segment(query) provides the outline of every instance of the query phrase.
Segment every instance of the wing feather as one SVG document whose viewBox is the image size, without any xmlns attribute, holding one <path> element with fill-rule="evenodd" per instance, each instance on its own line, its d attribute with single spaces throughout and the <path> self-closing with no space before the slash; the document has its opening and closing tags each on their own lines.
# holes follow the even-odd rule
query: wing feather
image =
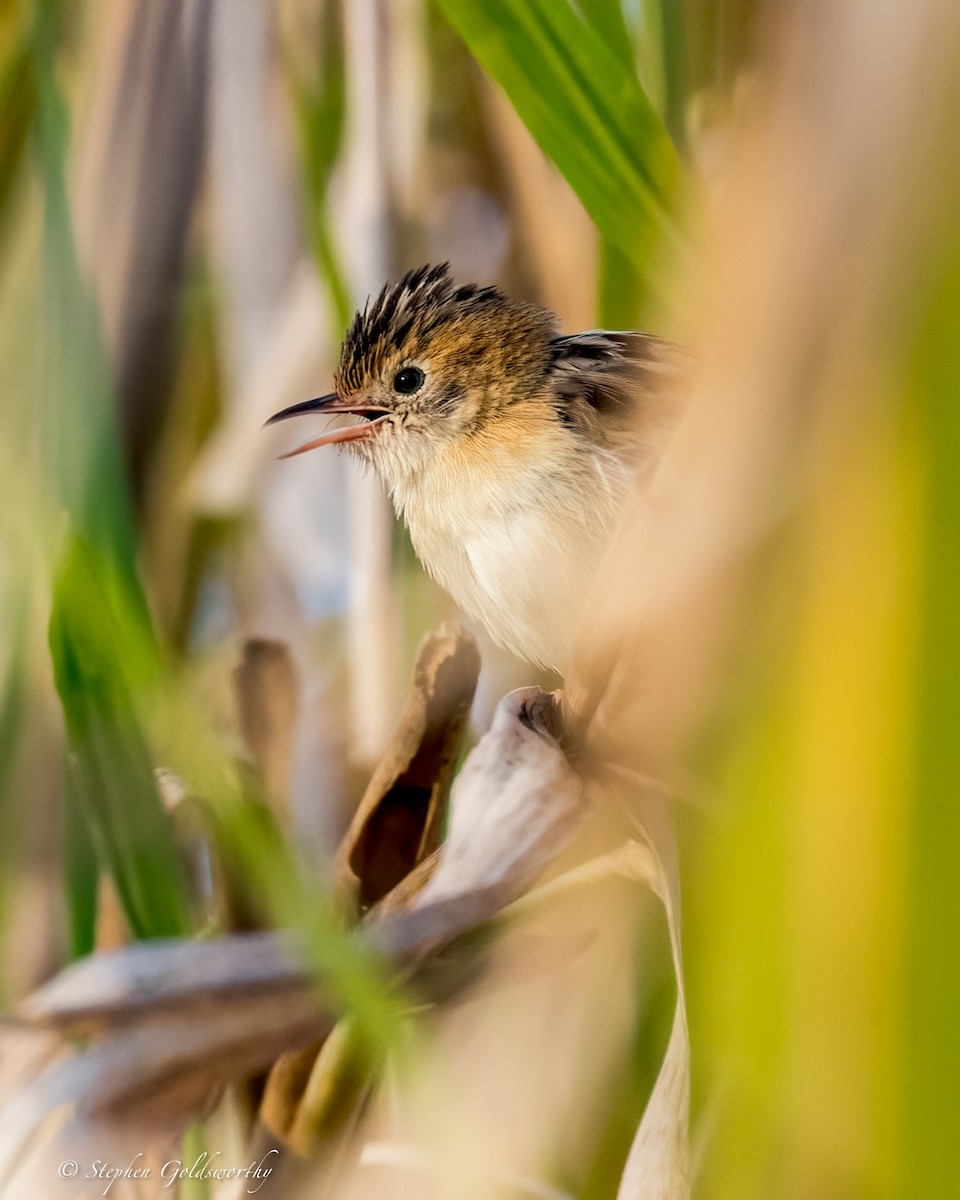
<svg viewBox="0 0 960 1200">
<path fill-rule="evenodd" d="M 578 431 L 588 442 L 625 454 L 643 455 L 659 448 L 676 419 L 683 382 L 690 370 L 691 357 L 673 342 L 645 333 L 594 330 L 552 339 L 550 368 L 557 400 L 557 417 Z"/>
</svg>

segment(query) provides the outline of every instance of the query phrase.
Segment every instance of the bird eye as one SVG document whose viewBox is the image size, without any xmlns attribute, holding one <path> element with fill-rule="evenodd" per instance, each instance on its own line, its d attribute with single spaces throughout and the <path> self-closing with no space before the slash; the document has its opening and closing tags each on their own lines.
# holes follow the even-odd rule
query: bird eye
<svg viewBox="0 0 960 1200">
<path fill-rule="evenodd" d="M 424 372 L 419 367 L 405 367 L 396 374 L 393 383 L 394 391 L 403 394 L 412 394 L 421 388 L 425 380 Z"/>
</svg>

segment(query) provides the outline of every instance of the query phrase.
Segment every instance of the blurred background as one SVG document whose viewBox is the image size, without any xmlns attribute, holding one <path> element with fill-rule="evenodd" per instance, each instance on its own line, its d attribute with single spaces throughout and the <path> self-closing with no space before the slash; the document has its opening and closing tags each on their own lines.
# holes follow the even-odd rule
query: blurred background
<svg viewBox="0 0 960 1200">
<path fill-rule="evenodd" d="M 277 463 L 289 433 L 260 428 L 274 410 L 327 391 L 351 313 L 386 281 L 423 262 L 450 261 L 456 278 L 494 283 L 555 310 L 565 330 L 642 327 L 691 345 L 700 364 L 685 420 L 664 466 L 663 506 L 625 531 L 608 607 L 583 634 L 583 686 L 603 696 L 603 743 L 674 789 L 681 855 L 692 1054 L 695 1194 L 722 1198 L 960 1196 L 950 1152 L 959 1118 L 960 756 L 960 496 L 960 162 L 957 130 L 960 18 L 947 0 L 855 0 L 805 6 L 751 0 L 0 0 L 0 969 L 3 1002 L 10 1007 L 72 958 L 135 937 L 196 931 L 178 893 L 176 855 L 152 769 L 168 766 L 212 794 L 243 750 L 233 673 L 252 639 L 289 645 L 297 704 L 279 717 L 286 743 L 272 792 L 291 858 L 323 875 L 397 717 L 420 636 L 453 610 L 420 569 L 376 482 L 333 451 Z M 611 1196 L 661 1053 L 674 1000 L 664 940 L 638 990 L 603 1123 L 567 1178 L 577 1196 Z M 481 732 L 504 691 L 540 678 L 483 643 L 484 670 L 473 719 Z M 610 637 L 625 668 L 601 674 Z"/>
</svg>

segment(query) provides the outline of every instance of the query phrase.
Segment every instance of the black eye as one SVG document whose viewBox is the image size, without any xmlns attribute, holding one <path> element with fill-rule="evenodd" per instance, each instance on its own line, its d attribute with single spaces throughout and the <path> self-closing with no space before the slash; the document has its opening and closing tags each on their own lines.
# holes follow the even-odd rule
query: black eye
<svg viewBox="0 0 960 1200">
<path fill-rule="evenodd" d="M 403 394 L 412 394 L 421 388 L 425 380 L 424 372 L 419 367 L 406 367 L 399 371 L 395 377 L 393 383 L 394 391 Z"/>
</svg>

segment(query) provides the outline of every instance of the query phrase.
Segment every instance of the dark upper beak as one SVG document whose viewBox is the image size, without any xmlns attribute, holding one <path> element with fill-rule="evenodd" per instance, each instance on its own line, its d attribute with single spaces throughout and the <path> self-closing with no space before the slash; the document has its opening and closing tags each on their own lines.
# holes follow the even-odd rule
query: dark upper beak
<svg viewBox="0 0 960 1200">
<path fill-rule="evenodd" d="M 321 446 L 368 438 L 375 435 L 376 429 L 387 414 L 385 410 L 368 405 L 343 403 L 335 392 L 320 397 L 295 404 L 275 414 L 265 423 L 265 427 L 293 417 L 313 413 L 328 415 L 350 414 L 367 418 L 366 423 L 339 428 L 312 440 L 281 456 L 287 458 Z"/>
</svg>

